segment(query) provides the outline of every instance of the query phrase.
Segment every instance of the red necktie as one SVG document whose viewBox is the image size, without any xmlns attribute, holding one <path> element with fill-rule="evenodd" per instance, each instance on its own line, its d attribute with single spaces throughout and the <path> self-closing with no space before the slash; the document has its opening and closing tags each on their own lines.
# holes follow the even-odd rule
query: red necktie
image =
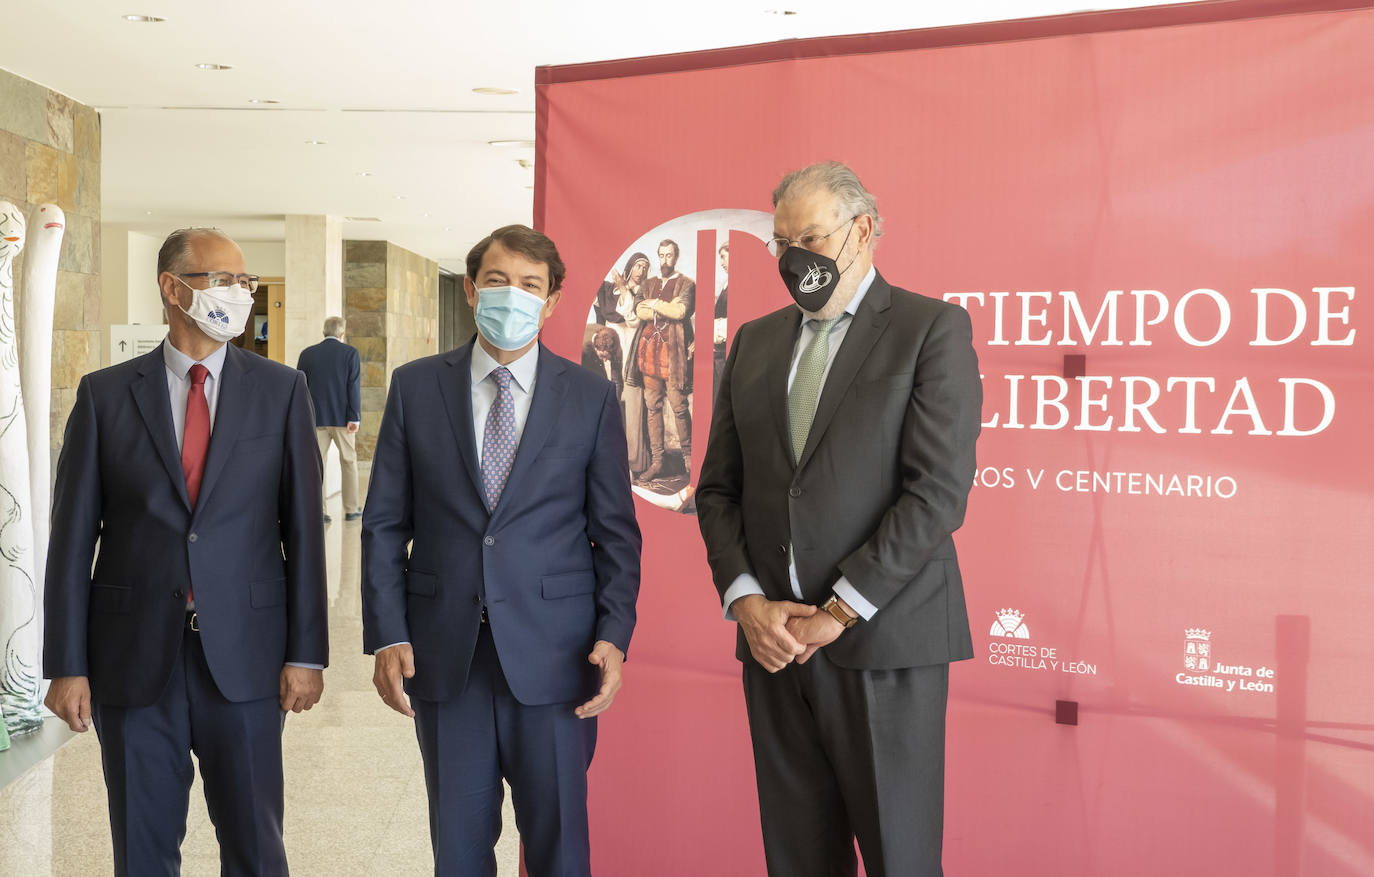
<svg viewBox="0 0 1374 877">
<path fill-rule="evenodd" d="M 202 364 L 194 364 L 190 370 L 191 384 L 188 395 L 185 418 L 181 461 L 190 505 L 194 510 L 203 474 L 210 435 L 210 423 L 208 405 L 204 389 L 204 383 L 209 372 Z"/>
</svg>

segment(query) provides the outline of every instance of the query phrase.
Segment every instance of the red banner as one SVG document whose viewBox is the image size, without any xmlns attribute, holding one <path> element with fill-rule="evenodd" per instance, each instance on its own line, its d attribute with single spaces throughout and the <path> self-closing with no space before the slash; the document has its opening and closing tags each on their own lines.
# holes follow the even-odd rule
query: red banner
<svg viewBox="0 0 1374 877">
<path fill-rule="evenodd" d="M 636 387 L 623 390 L 645 551 L 640 620 L 621 696 L 604 720 L 592 780 L 593 862 L 600 875 L 755 875 L 764 873 L 751 758 L 731 625 L 722 620 L 692 512 L 693 472 L 705 447 L 718 337 L 790 301 L 761 241 L 771 234 L 770 190 L 785 172 L 824 158 L 846 161 L 876 195 L 886 223 L 875 264 L 893 284 L 964 305 L 972 316 L 986 395 L 977 478 L 959 545 L 978 658 L 951 668 L 945 857 L 948 874 L 1087 875 L 1374 874 L 1374 727 L 1373 644 L 1374 470 L 1366 458 L 1374 425 L 1374 323 L 1366 306 L 1374 265 L 1374 12 L 1339 3 L 1219 3 L 776 45 L 540 71 L 537 218 L 569 265 L 562 307 L 545 335 L 556 349 L 615 379 L 636 368 L 680 380 L 683 405 L 664 400 L 659 469 L 652 468 L 654 424 Z M 634 319 L 633 301 L 652 292 L 689 305 L 681 324 Z M 1056 723 L 1058 701 L 1077 705 L 1077 725 Z"/>
</svg>

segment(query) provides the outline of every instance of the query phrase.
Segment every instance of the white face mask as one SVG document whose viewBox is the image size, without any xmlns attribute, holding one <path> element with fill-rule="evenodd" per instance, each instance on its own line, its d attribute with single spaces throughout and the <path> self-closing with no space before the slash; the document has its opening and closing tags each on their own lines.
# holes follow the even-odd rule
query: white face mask
<svg viewBox="0 0 1374 877">
<path fill-rule="evenodd" d="M 254 305 L 253 296 L 239 284 L 227 287 L 216 287 L 208 289 L 197 289 L 177 278 L 183 285 L 192 290 L 193 298 L 190 310 L 181 307 L 183 312 L 195 322 L 208 337 L 220 342 L 227 342 L 242 334 Z"/>
</svg>

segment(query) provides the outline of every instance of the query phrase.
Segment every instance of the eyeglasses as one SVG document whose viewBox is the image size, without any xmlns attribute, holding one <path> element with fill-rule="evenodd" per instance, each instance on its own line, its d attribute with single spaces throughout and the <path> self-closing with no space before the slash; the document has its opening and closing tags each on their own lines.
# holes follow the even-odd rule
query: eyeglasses
<svg viewBox="0 0 1374 877">
<path fill-rule="evenodd" d="M 856 215 L 845 221 L 830 232 L 823 235 L 807 235 L 795 240 L 780 236 L 772 238 L 767 244 L 768 251 L 776 258 L 780 258 L 790 245 L 798 245 L 809 251 L 816 252 L 818 247 L 828 238 L 850 223 L 857 219 L 860 214 Z"/>
<path fill-rule="evenodd" d="M 174 275 L 181 278 L 205 278 L 207 282 L 206 289 L 215 288 L 226 288 L 238 284 L 244 287 L 248 292 L 252 293 L 256 291 L 259 285 L 260 276 L 251 274 L 236 274 L 222 272 L 204 272 L 182 273 Z"/>
</svg>

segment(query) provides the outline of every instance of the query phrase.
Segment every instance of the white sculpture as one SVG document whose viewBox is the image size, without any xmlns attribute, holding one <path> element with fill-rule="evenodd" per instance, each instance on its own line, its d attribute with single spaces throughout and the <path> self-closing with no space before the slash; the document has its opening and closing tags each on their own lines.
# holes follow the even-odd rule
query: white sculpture
<svg viewBox="0 0 1374 877">
<path fill-rule="evenodd" d="M 42 605 L 51 513 L 51 430 L 52 345 L 57 272 L 65 225 L 65 213 L 56 204 L 42 204 L 33 210 L 28 223 L 28 240 L 24 252 L 22 282 L 19 288 L 21 303 L 18 325 L 20 346 L 20 373 L 27 429 L 31 499 L 30 518 L 33 530 L 33 570 L 36 595 L 34 630 L 36 643 L 41 644 L 43 627 Z"/>
<path fill-rule="evenodd" d="M 12 203 L 0 201 L 0 647 L 3 651 L 3 665 L 0 669 L 0 702 L 3 706 L 4 720 L 11 734 L 37 728 L 41 723 L 38 617 L 39 593 L 36 588 L 30 484 L 27 447 L 28 439 L 20 374 L 14 303 L 13 261 L 25 244 L 25 219 Z"/>
</svg>

